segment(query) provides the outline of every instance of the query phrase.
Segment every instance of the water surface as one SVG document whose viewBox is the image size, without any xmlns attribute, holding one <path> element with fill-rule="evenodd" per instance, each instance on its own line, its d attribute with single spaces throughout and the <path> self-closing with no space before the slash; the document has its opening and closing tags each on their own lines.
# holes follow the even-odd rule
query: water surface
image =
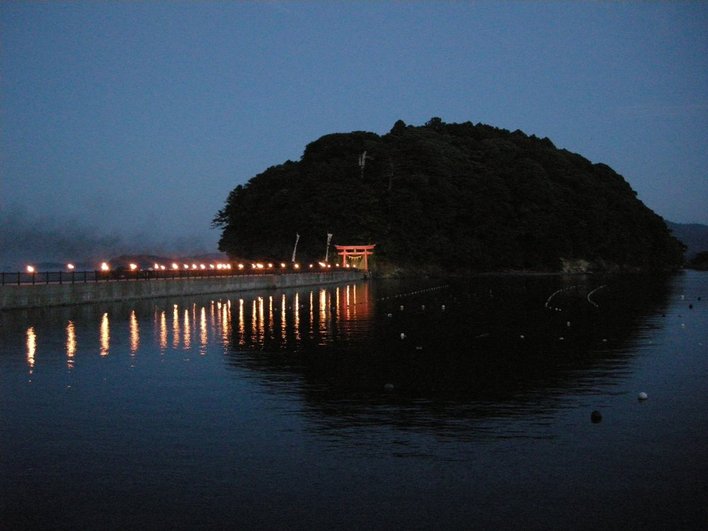
<svg viewBox="0 0 708 531">
<path fill-rule="evenodd" d="M 0 528 L 90 529 L 201 528 L 385 529 L 396 528 L 453 529 L 704 528 L 708 503 L 708 394 L 708 274 L 689 272 L 672 277 L 483 277 L 475 279 L 365 282 L 335 286 L 0 313 Z M 600 424 L 589 420 L 594 409 L 603 414 Z M 647 401 L 636 400 L 640 390 L 650 395 Z"/>
</svg>

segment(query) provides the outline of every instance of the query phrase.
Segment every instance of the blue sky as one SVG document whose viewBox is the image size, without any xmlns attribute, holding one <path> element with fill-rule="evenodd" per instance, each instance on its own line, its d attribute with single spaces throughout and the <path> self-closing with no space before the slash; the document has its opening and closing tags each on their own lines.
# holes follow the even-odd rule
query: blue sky
<svg viewBox="0 0 708 531">
<path fill-rule="evenodd" d="M 608 164 L 624 176 L 646 205 L 670 221 L 708 223 L 708 2 L 327 2 L 3 2 L 0 6 L 0 212 L 4 233 L 23 222 L 32 230 L 56 230 L 68 239 L 75 232 L 87 243 L 110 235 L 138 251 L 198 247 L 212 251 L 219 234 L 209 224 L 230 190 L 270 166 L 300 157 L 306 144 L 327 133 L 363 130 L 385 134 L 398 119 L 417 126 L 437 115 L 447 122 L 480 122 L 550 138 L 556 145 Z"/>
</svg>

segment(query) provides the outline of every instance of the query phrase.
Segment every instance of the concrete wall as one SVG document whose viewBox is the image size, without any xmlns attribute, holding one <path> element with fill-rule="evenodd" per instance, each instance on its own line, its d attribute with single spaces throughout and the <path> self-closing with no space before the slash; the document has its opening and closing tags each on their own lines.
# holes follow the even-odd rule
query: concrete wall
<svg viewBox="0 0 708 531">
<path fill-rule="evenodd" d="M 34 285 L 10 285 L 0 286 L 0 309 L 30 308 L 88 303 L 175 296 L 223 293 L 259 289 L 271 289 L 335 283 L 359 280 L 363 278 L 363 272 L 351 270 L 322 273 L 272 274 L 247 275 L 229 277 L 147 280 L 139 281 L 131 280 L 89 283 Z"/>
</svg>

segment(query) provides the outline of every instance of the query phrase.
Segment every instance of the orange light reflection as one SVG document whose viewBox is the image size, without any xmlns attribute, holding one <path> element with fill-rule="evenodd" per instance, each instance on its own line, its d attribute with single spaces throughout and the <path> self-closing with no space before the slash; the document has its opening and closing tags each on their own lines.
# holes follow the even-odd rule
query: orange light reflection
<svg viewBox="0 0 708 531">
<path fill-rule="evenodd" d="M 130 314 L 129 324 L 130 344 L 130 348 L 131 354 L 135 354 L 137 352 L 140 343 L 139 326 L 136 314 L 134 310 Z"/>
<path fill-rule="evenodd" d="M 26 334 L 26 354 L 27 362 L 30 368 L 30 372 L 34 368 L 35 364 L 36 344 L 36 335 L 34 327 L 28 327 Z"/>
<path fill-rule="evenodd" d="M 185 309 L 184 312 L 183 337 L 183 348 L 188 350 L 191 346 L 191 333 L 190 318 L 188 309 Z"/>
<path fill-rule="evenodd" d="M 206 355 L 206 349 L 208 341 L 208 332 L 207 323 L 206 310 L 203 306 L 200 311 L 200 351 L 202 355 Z"/>
<path fill-rule="evenodd" d="M 239 308 L 238 323 L 239 345 L 245 345 L 245 332 L 244 309 L 244 300 L 239 298 Z"/>
<path fill-rule="evenodd" d="M 160 330 L 159 338 L 159 342 L 161 351 L 163 352 L 166 350 L 168 342 L 168 333 L 166 316 L 166 312 L 163 310 L 160 314 L 160 319 L 159 332 Z"/>
<path fill-rule="evenodd" d="M 75 327 L 74 323 L 72 321 L 68 321 L 66 328 L 66 344 L 67 364 L 70 369 L 74 366 L 74 359 L 76 352 L 77 344 L 76 340 Z"/>
<path fill-rule="evenodd" d="M 108 313 L 104 313 L 102 317 L 99 330 L 100 352 L 100 356 L 107 356 L 109 352 L 110 346 L 110 329 Z"/>
<path fill-rule="evenodd" d="M 180 330 L 179 315 L 178 306 L 176 303 L 173 307 L 172 324 L 172 330 L 173 338 L 172 345 L 174 349 L 178 348 L 179 344 L 180 337 Z"/>
</svg>

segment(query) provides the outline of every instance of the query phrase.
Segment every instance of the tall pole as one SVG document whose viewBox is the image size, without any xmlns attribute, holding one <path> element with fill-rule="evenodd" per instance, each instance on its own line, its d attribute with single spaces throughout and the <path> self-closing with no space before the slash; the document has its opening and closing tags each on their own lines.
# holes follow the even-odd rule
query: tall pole
<svg viewBox="0 0 708 531">
<path fill-rule="evenodd" d="M 293 251 L 291 262 L 294 263 L 295 263 L 296 259 L 296 251 L 298 242 L 300 237 L 299 233 L 296 233 L 296 239 Z"/>
<path fill-rule="evenodd" d="M 331 240 L 333 235 L 332 233 L 328 233 L 327 236 L 327 242 L 325 259 L 325 263 L 329 262 L 328 261 L 328 253 L 330 245 Z"/>
</svg>

